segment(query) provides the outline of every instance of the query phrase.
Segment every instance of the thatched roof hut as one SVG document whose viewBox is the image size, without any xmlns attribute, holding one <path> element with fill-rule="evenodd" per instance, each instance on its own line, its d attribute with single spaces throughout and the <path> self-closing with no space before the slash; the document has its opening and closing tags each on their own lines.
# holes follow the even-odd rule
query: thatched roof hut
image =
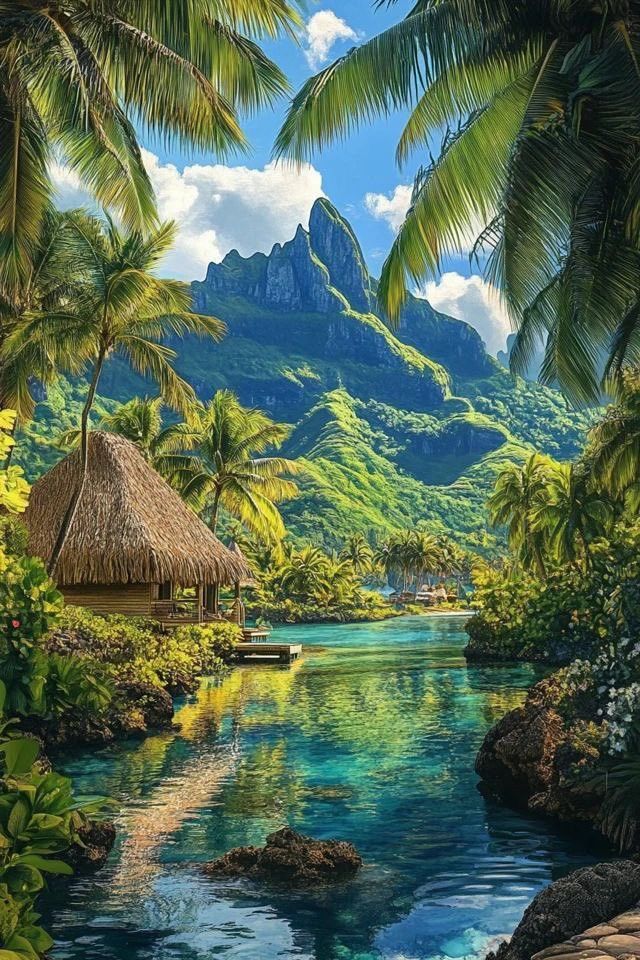
<svg viewBox="0 0 640 960">
<path fill-rule="evenodd" d="M 250 577 L 251 571 L 241 557 L 230 552 L 146 461 L 135 445 L 120 436 L 104 432 L 91 432 L 89 440 L 89 460 L 86 486 L 55 573 L 58 582 L 64 587 L 78 585 L 149 584 L 171 583 L 186 586 L 209 584 L 232 584 Z M 80 453 L 76 450 L 42 477 L 33 488 L 25 519 L 29 532 L 29 551 L 46 561 L 50 556 L 72 493 L 79 481 Z"/>
</svg>

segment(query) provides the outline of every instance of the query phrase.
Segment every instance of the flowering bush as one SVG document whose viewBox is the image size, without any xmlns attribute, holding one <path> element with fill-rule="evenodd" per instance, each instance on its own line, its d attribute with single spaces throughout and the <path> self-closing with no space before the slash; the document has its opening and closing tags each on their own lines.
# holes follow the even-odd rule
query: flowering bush
<svg viewBox="0 0 640 960">
<path fill-rule="evenodd" d="M 62 597 L 53 584 L 40 561 L 30 557 L 10 558 L 0 547 L 0 678 L 7 687 L 7 709 L 12 713 L 27 714 L 44 712 L 46 708 L 44 692 L 48 664 L 41 647 L 41 639 L 55 623 L 62 610 Z"/>
<path fill-rule="evenodd" d="M 629 638 L 624 639 L 604 650 L 593 661 L 577 660 L 564 671 L 564 678 L 567 698 L 574 700 L 581 694 L 588 693 L 591 710 L 598 724 L 602 726 L 604 734 L 604 746 L 606 753 L 612 756 L 630 753 L 637 753 L 640 746 L 640 643 L 634 642 Z"/>
<path fill-rule="evenodd" d="M 591 546 L 590 568 L 588 572 L 572 567 L 555 568 L 545 579 L 523 572 L 497 571 L 486 568 L 476 572 L 474 602 L 480 612 L 466 625 L 470 640 L 467 652 L 472 658 L 521 659 L 566 664 L 577 658 L 592 659 L 608 645 L 620 643 L 620 639 L 640 636 L 640 524 L 620 523 L 610 540 L 599 540 Z"/>
</svg>

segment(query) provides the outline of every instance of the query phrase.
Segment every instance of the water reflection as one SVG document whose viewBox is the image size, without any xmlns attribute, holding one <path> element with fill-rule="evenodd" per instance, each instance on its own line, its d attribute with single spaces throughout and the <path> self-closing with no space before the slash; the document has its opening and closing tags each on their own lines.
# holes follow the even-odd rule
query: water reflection
<svg viewBox="0 0 640 960">
<path fill-rule="evenodd" d="M 80 879 L 52 894 L 50 907 L 56 919 L 57 958 L 105 958 L 122 960 L 217 957 L 225 958 L 339 960 L 480 956 L 495 936 L 511 931 L 534 893 L 552 877 L 590 859 L 579 838 L 554 834 L 547 825 L 486 802 L 476 789 L 472 758 L 488 725 L 518 703 L 534 677 L 532 667 L 468 668 L 460 654 L 464 639 L 457 622 L 419 618 L 372 626 L 289 628 L 288 637 L 305 642 L 307 656 L 293 667 L 240 667 L 220 683 L 209 683 L 177 712 L 180 731 L 70 762 L 67 767 L 82 788 L 107 792 L 123 801 L 119 843 L 108 868 L 93 879 Z M 203 879 L 197 865 L 239 844 L 263 842 L 265 834 L 286 823 L 319 837 L 340 836 L 354 840 L 368 865 L 354 882 L 337 888 L 295 892 Z"/>
</svg>

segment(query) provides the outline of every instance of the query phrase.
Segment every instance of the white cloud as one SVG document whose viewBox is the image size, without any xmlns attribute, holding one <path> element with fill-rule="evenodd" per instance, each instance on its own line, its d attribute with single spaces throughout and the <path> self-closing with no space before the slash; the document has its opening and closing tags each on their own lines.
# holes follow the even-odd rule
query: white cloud
<svg viewBox="0 0 640 960">
<path fill-rule="evenodd" d="M 90 196 L 83 190 L 79 177 L 69 168 L 55 162 L 50 165 L 50 174 L 56 190 L 56 204 L 63 209 L 70 209 L 77 206 L 84 206 L 91 202 Z"/>
<path fill-rule="evenodd" d="M 306 26 L 307 49 L 305 55 L 310 67 L 315 70 L 327 61 L 333 46 L 339 41 L 344 40 L 357 41 L 358 33 L 343 19 L 339 17 L 331 10 L 322 10 L 313 15 L 309 20 Z"/>
<path fill-rule="evenodd" d="M 386 221 L 394 233 L 398 232 L 404 220 L 411 202 L 412 186 L 400 184 L 396 186 L 391 195 L 370 192 L 366 194 L 364 200 L 366 208 L 374 218 Z"/>
<path fill-rule="evenodd" d="M 498 350 L 505 349 L 507 336 L 512 332 L 506 309 L 500 300 L 499 294 L 495 287 L 487 283 L 478 275 L 465 277 L 455 272 L 449 272 L 442 275 L 438 282 L 428 282 L 419 295 L 426 297 L 435 309 L 467 322 L 479 332 L 486 345 L 488 352 L 496 357 Z"/>
<path fill-rule="evenodd" d="M 218 261 L 234 247 L 245 257 L 257 251 L 269 252 L 274 243 L 286 241 L 292 237 L 299 223 L 307 227 L 310 210 L 316 198 L 323 195 L 321 174 L 310 164 L 299 169 L 282 164 L 269 163 L 261 169 L 220 164 L 186 166 L 182 172 L 173 164 L 160 162 L 154 154 L 143 150 L 144 160 L 157 196 L 159 212 L 162 219 L 176 219 L 179 229 L 176 244 L 163 263 L 162 273 L 186 280 L 201 278 L 210 261 Z M 78 181 L 68 169 L 54 166 L 52 172 L 58 191 L 58 203 L 65 208 L 89 202 Z"/>
</svg>

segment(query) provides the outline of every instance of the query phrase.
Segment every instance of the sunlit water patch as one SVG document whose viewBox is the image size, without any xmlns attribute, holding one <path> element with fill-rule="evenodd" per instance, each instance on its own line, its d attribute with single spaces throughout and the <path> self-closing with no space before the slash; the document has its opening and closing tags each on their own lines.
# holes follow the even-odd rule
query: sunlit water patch
<svg viewBox="0 0 640 960">
<path fill-rule="evenodd" d="M 180 731 L 72 759 L 66 766 L 81 791 L 108 793 L 122 803 L 118 844 L 107 867 L 95 876 L 62 884 L 50 894 L 46 918 L 54 927 L 57 960 L 201 960 L 218 957 L 227 960 L 413 960 L 482 957 L 498 937 L 511 932 L 534 894 L 550 880 L 592 859 L 582 838 L 558 834 L 550 825 L 485 800 L 478 791 L 472 763 L 484 733 L 497 718 L 519 703 L 535 675 L 532 667 L 465 666 L 460 619 L 405 618 L 377 625 L 282 628 L 278 636 L 305 644 L 305 658 L 294 666 L 240 667 L 219 684 L 211 682 L 177 710 Z M 354 841 L 367 863 L 357 880 L 337 887 L 297 892 L 271 889 L 241 881 L 211 881 L 202 876 L 197 865 L 242 844 L 261 843 L 269 832 L 286 824 L 319 838 L 338 837 Z"/>
</svg>

